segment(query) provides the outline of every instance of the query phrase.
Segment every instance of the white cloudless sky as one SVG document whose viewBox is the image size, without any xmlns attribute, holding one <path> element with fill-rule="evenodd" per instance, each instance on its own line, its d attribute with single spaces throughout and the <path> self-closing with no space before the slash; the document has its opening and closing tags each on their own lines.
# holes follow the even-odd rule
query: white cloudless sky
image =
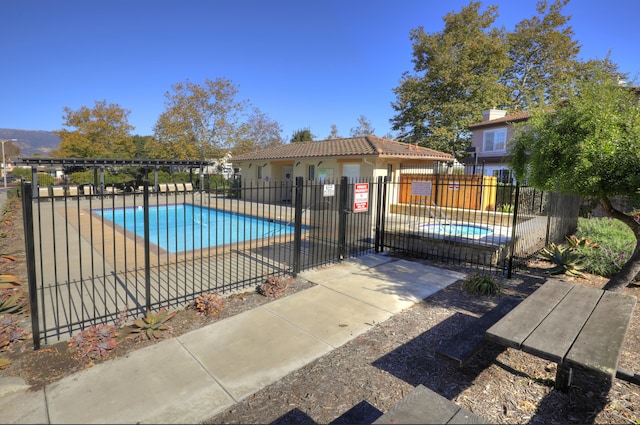
<svg viewBox="0 0 640 425">
<path fill-rule="evenodd" d="M 404 72 L 413 70 L 410 30 L 421 26 L 430 34 L 444 29 L 443 17 L 448 13 L 460 11 L 469 1 L 457 0 L 65 0 L 0 0 L 0 128 L 49 131 L 63 129 L 63 108 L 93 107 L 98 100 L 116 104 L 130 111 L 129 123 L 135 127 L 132 134 L 151 135 L 158 117 L 166 108 L 166 92 L 172 92 L 172 84 L 188 81 L 202 85 L 206 79 L 226 78 L 239 88 L 238 99 L 245 99 L 281 125 L 283 137 L 287 142 L 295 131 L 307 128 L 319 139 L 325 139 L 334 123 L 340 135 L 347 137 L 361 115 L 370 121 L 376 135 L 384 136 L 391 132 L 389 120 L 396 114 L 390 104 L 396 100 L 393 91 Z M 639 72 L 640 0 L 572 0 L 563 10 L 575 32 L 574 38 L 582 47 L 580 59 L 602 59 L 608 54 L 624 73 L 636 78 Z M 481 11 L 493 3 L 499 7 L 497 25 L 513 30 L 516 23 L 535 15 L 536 0 L 495 0 L 482 3 Z"/>
</svg>

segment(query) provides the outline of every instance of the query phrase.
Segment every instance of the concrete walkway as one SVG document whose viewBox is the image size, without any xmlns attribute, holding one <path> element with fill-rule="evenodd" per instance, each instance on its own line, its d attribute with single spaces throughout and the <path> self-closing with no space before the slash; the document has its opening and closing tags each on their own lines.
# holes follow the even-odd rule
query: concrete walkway
<svg viewBox="0 0 640 425">
<path fill-rule="evenodd" d="M 314 282 L 316 286 L 182 335 L 133 352 L 128 356 L 107 361 L 53 383 L 38 391 L 31 391 L 19 378 L 0 379 L 0 423 L 199 423 L 229 408 L 240 401 L 365 332 L 370 328 L 462 278 L 463 274 L 381 255 L 370 255 L 333 266 L 300 273 L 299 277 Z"/>
</svg>

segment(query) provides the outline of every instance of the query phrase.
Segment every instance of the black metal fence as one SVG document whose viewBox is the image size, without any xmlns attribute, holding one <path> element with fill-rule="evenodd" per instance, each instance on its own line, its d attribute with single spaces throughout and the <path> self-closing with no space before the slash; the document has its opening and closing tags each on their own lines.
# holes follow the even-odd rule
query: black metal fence
<svg viewBox="0 0 640 425">
<path fill-rule="evenodd" d="M 84 189 L 57 185 L 54 190 L 32 190 L 29 183 L 22 182 L 23 206 L 34 346 L 56 342 L 90 326 L 142 315 L 151 310 L 184 306 L 206 292 L 226 294 L 255 287 L 268 277 L 290 274 L 371 252 L 390 251 L 402 254 L 457 262 L 508 273 L 517 268 L 518 261 L 572 232 L 577 222 L 576 202 L 516 185 L 499 185 L 480 177 L 435 175 L 419 177 L 410 176 L 393 183 L 382 178 L 374 180 L 305 181 L 300 176 L 294 183 L 282 181 L 256 182 L 235 180 L 229 185 L 142 185 L 139 190 L 106 192 L 103 187 Z M 281 196 L 289 189 L 293 196 Z"/>
<path fill-rule="evenodd" d="M 34 343 L 35 347 L 65 338 L 87 327 L 128 317 L 137 317 L 151 310 L 185 305 L 204 293 L 229 293 L 254 287 L 270 276 L 292 274 L 374 249 L 371 234 L 371 211 L 353 215 L 340 203 L 347 202 L 350 183 L 344 180 L 337 184 L 307 185 L 299 177 L 294 188 L 294 201 L 280 201 L 286 182 L 253 183 L 236 181 L 230 185 L 208 187 L 206 191 L 183 185 L 143 185 L 140 191 L 105 191 L 103 187 L 80 190 L 66 186 L 55 186 L 53 190 L 33 191 L 29 183 L 23 183 L 22 190 Z"/>
<path fill-rule="evenodd" d="M 479 175 L 462 175 L 413 174 L 403 176 L 399 182 L 386 182 L 384 191 L 386 198 L 380 238 L 383 249 L 411 256 L 429 258 L 439 261 L 472 266 L 480 269 L 506 273 L 508 277 L 529 258 L 551 242 L 561 242 L 576 229 L 580 203 L 576 197 L 540 191 L 524 185 L 499 183 L 497 179 Z"/>
</svg>

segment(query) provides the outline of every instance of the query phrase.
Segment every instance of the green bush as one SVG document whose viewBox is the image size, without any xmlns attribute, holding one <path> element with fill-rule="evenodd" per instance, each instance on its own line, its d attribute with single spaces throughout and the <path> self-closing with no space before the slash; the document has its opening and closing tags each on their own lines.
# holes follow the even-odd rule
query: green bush
<svg viewBox="0 0 640 425">
<path fill-rule="evenodd" d="M 464 280 L 462 288 L 471 294 L 483 296 L 494 296 L 499 294 L 502 289 L 501 285 L 489 274 L 477 272 L 467 276 Z"/>
<path fill-rule="evenodd" d="M 584 258 L 584 271 L 594 274 L 606 277 L 610 277 L 616 274 L 628 260 L 635 247 L 635 238 L 630 228 L 619 220 L 608 218 L 579 218 L 577 230 L 575 236 L 581 239 L 587 239 L 598 245 L 596 248 L 586 246 L 576 249 Z"/>
</svg>

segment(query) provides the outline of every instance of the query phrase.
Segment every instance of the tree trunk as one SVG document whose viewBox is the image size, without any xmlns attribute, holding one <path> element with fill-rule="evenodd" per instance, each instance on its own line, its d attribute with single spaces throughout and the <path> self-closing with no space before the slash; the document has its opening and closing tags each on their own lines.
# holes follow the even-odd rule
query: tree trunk
<svg viewBox="0 0 640 425">
<path fill-rule="evenodd" d="M 636 240 L 636 245 L 631 256 L 619 272 L 610 279 L 604 287 L 605 290 L 619 291 L 630 284 L 640 272 L 640 224 L 630 216 L 614 208 L 608 198 L 604 197 L 600 199 L 601 205 L 612 218 L 618 219 L 631 228 Z"/>
</svg>

